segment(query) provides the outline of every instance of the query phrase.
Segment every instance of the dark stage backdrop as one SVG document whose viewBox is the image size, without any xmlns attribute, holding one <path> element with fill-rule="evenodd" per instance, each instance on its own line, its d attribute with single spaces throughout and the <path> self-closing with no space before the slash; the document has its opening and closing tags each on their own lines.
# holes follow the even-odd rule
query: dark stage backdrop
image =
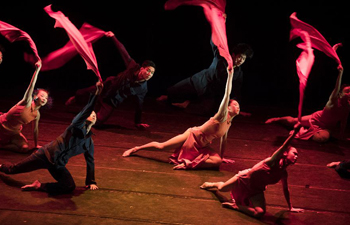
<svg viewBox="0 0 350 225">
<path fill-rule="evenodd" d="M 111 30 L 124 45 L 132 57 L 139 63 L 146 59 L 152 59 L 158 66 L 155 75 L 149 82 L 149 97 L 156 97 L 164 93 L 167 87 L 209 66 L 212 59 L 210 44 L 210 27 L 204 16 L 202 8 L 195 6 L 182 6 L 172 11 L 164 11 L 165 0 L 85 1 L 76 0 L 64 1 L 60 0 L 44 1 L 3 1 L 0 6 L 0 20 L 7 22 L 27 32 L 35 42 L 41 57 L 62 46 L 69 40 L 63 28 L 54 28 L 54 20 L 45 13 L 43 8 L 51 3 L 54 11 L 60 10 L 79 28 L 85 21 L 106 31 Z M 295 11 L 299 19 L 312 25 L 321 32 L 331 45 L 341 42 L 345 45 L 338 52 L 344 66 L 344 82 L 350 83 L 347 65 L 349 64 L 349 28 L 348 24 L 350 20 L 346 5 L 337 0 L 329 1 L 283 1 L 279 0 L 255 1 L 243 1 L 227 0 L 226 11 L 228 15 L 226 24 L 229 47 L 240 42 L 250 43 L 255 53 L 253 59 L 246 61 L 242 68 L 244 72 L 243 103 L 253 105 L 273 105 L 297 108 L 298 99 L 298 79 L 295 67 L 295 62 L 301 51 L 295 46 L 300 40 L 289 41 L 289 16 Z M 11 95 L 22 96 L 31 78 L 34 68 L 23 61 L 23 51 L 28 51 L 28 47 L 23 43 L 10 43 L 1 36 L 0 43 L 5 50 L 3 63 L 0 65 L 1 87 L 2 98 Z M 97 80 L 94 74 L 87 70 L 82 58 L 78 56 L 59 69 L 40 73 L 36 87 L 48 87 L 56 99 L 63 92 L 72 94 L 76 89 L 93 85 Z M 315 62 L 307 85 L 304 104 L 306 108 L 323 108 L 334 86 L 337 75 L 336 63 L 323 53 L 315 50 Z M 123 63 L 111 40 L 103 38 L 93 45 L 100 71 L 103 78 L 116 74 L 124 69 Z"/>
</svg>

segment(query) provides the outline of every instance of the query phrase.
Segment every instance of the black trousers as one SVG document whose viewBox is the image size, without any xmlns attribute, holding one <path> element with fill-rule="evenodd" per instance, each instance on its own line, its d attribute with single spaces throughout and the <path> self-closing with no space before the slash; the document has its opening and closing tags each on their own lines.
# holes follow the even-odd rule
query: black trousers
<svg viewBox="0 0 350 225">
<path fill-rule="evenodd" d="M 33 171 L 40 169 L 47 169 L 53 177 L 57 182 L 51 183 L 42 183 L 40 190 L 45 191 L 51 194 L 61 194 L 68 193 L 72 192 L 75 188 L 75 183 L 73 178 L 65 166 L 58 167 L 49 162 L 44 152 L 44 148 L 40 148 L 29 156 L 21 161 L 17 163 L 13 164 L 3 164 L 1 168 L 1 172 L 8 174 L 14 174 L 25 173 Z"/>
</svg>

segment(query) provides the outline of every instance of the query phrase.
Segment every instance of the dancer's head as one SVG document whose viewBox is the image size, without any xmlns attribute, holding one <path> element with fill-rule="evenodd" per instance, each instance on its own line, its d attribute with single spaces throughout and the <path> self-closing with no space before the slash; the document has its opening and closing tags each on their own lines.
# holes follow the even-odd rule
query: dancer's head
<svg viewBox="0 0 350 225">
<path fill-rule="evenodd" d="M 240 111 L 240 107 L 238 102 L 236 100 L 232 99 L 229 101 L 228 110 L 229 116 L 234 117 L 238 115 Z"/>
<path fill-rule="evenodd" d="M 86 119 L 87 123 L 94 125 L 96 123 L 97 119 L 97 117 L 95 111 L 92 111 L 89 117 Z"/>
<path fill-rule="evenodd" d="M 33 95 L 33 100 L 36 106 L 42 106 L 40 107 L 47 105 L 49 107 L 51 107 L 52 103 L 52 99 L 49 96 L 49 91 L 45 89 L 35 89 Z"/>
<path fill-rule="evenodd" d="M 248 57 L 250 59 L 252 58 L 254 53 L 251 47 L 247 44 L 243 43 L 238 43 L 233 49 L 232 60 L 233 58 L 233 64 L 237 67 L 241 66 L 245 61 Z"/>
<path fill-rule="evenodd" d="M 141 82 L 149 80 L 153 76 L 156 67 L 154 62 L 150 60 L 146 60 L 143 62 L 138 74 L 138 81 Z"/>
<path fill-rule="evenodd" d="M 350 85 L 348 84 L 343 84 L 340 89 L 339 96 L 340 99 L 349 105 L 350 105 Z"/>
<path fill-rule="evenodd" d="M 287 165 L 296 163 L 298 157 L 298 153 L 297 149 L 291 146 L 283 153 L 283 157 Z"/>
<path fill-rule="evenodd" d="M 320 143 L 323 143 L 329 140 L 330 136 L 330 134 L 329 130 L 325 129 L 321 130 L 320 130 L 316 132 L 315 132 L 312 138 L 312 140 Z"/>
</svg>

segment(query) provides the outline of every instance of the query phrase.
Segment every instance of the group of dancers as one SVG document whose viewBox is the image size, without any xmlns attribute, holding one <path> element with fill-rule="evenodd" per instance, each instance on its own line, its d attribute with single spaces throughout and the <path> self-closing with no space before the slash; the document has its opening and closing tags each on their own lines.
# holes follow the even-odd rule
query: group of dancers
<svg viewBox="0 0 350 225">
<path fill-rule="evenodd" d="M 135 115 L 135 126 L 143 129 L 150 126 L 141 122 L 142 107 L 147 90 L 147 81 L 154 75 L 156 68 L 155 63 L 150 60 L 145 60 L 141 65 L 135 62 L 112 32 L 106 32 L 105 36 L 112 38 L 123 59 L 127 69 L 116 76 L 109 77 L 104 82 L 98 81 L 95 86 L 77 91 L 76 95 L 67 100 L 66 105 L 84 101 L 88 102 L 85 106 L 73 119 L 71 123 L 59 137 L 44 146 L 38 146 L 38 125 L 40 118 L 39 109 L 47 104 L 50 94 L 44 89 L 34 90 L 39 72 L 42 66 L 41 61 L 37 61 L 35 72 L 23 98 L 7 112 L 0 115 L 0 148 L 20 152 L 27 152 L 31 150 L 26 138 L 21 132 L 22 126 L 31 122 L 35 123 L 34 130 L 34 145 L 36 149 L 31 155 L 16 163 L 0 163 L 0 172 L 7 174 L 25 173 L 40 169 L 47 169 L 57 182 L 43 183 L 37 180 L 31 184 L 23 186 L 22 190 L 32 190 L 43 191 L 53 194 L 63 194 L 72 192 L 75 188 L 75 181 L 66 167 L 70 158 L 80 154 L 84 155 L 87 165 L 87 172 L 85 181 L 86 187 L 92 190 L 99 189 L 95 180 L 94 147 L 91 135 L 91 127 L 97 124 L 103 124 L 112 114 L 114 108 L 119 106 L 127 97 L 135 97 L 137 101 Z M 218 106 L 216 113 L 202 125 L 189 128 L 183 133 L 163 142 L 152 142 L 126 150 L 122 155 L 126 157 L 133 155 L 140 151 L 147 150 L 161 151 L 174 149 L 174 153 L 168 158 L 176 170 L 217 169 L 223 163 L 232 163 L 233 161 L 224 157 L 224 153 L 227 148 L 227 135 L 235 117 L 240 114 L 240 106 L 238 101 L 230 98 L 236 72 L 246 59 L 252 57 L 252 49 L 247 45 L 239 45 L 232 55 L 233 67 L 229 67 L 225 58 L 218 53 L 218 47 L 211 42 L 214 55 L 214 60 L 210 67 L 168 89 L 167 96 L 162 98 L 179 104 L 183 107 L 189 104 L 188 93 L 198 97 L 208 94 L 218 94 L 222 97 L 212 96 Z M 289 117 L 271 118 L 265 123 L 277 123 L 288 124 L 293 129 L 282 145 L 269 157 L 259 162 L 249 169 L 241 171 L 225 182 L 205 182 L 199 187 L 205 190 L 215 188 L 223 192 L 231 192 L 232 199 L 221 204 L 225 207 L 243 212 L 248 215 L 259 218 L 266 213 L 266 204 L 264 193 L 267 185 L 274 184 L 281 180 L 286 201 L 290 212 L 303 212 L 303 209 L 294 208 L 291 202 L 287 178 L 288 178 L 287 167 L 294 164 L 298 157 L 298 150 L 291 146 L 293 139 L 312 140 L 319 142 L 326 142 L 337 130 L 343 138 L 347 119 L 350 109 L 350 85 L 341 85 L 343 69 L 339 64 L 338 69 L 339 73 L 334 89 L 324 109 L 303 117 L 300 122 L 297 118 Z M 219 149 L 212 148 L 211 143 L 216 139 L 221 140 Z M 332 168 L 344 166 L 339 162 L 334 162 L 327 165 Z M 2 61 L 2 54 L 0 50 L 0 64 Z M 340 121 L 341 128 L 337 129 Z"/>
</svg>

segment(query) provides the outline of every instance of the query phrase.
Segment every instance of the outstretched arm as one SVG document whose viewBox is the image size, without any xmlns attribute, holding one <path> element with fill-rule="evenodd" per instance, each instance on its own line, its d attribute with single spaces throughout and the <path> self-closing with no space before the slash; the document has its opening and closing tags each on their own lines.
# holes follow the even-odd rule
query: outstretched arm
<svg viewBox="0 0 350 225">
<path fill-rule="evenodd" d="M 113 32 L 109 31 L 104 34 L 108 37 L 112 38 L 113 41 L 120 53 L 122 57 L 126 67 L 127 67 L 130 62 L 132 59 L 122 43 L 116 38 Z"/>
<path fill-rule="evenodd" d="M 29 107 L 31 105 L 32 101 L 32 96 L 37 79 L 38 75 L 42 65 L 41 61 L 37 61 L 35 65 L 36 69 L 33 75 L 30 83 L 24 95 L 22 100 L 21 100 L 19 104 L 22 105 L 26 105 L 26 107 Z"/>
<path fill-rule="evenodd" d="M 215 114 L 214 119 L 215 119 L 221 122 L 225 121 L 227 118 L 228 109 L 228 105 L 232 88 L 232 81 L 233 77 L 234 69 L 228 70 L 230 69 L 227 69 L 228 75 L 226 85 L 225 92 L 224 96 L 220 105 L 217 113 Z"/>
<path fill-rule="evenodd" d="M 304 209 L 295 208 L 293 207 L 291 202 L 289 189 L 288 184 L 287 178 L 288 176 L 284 177 L 281 180 L 283 188 L 283 192 L 287 203 L 288 205 L 289 211 L 294 212 L 298 212 L 296 213 L 303 212 L 304 212 Z"/>
<path fill-rule="evenodd" d="M 294 138 L 295 136 L 299 131 L 301 127 L 301 124 L 299 123 L 297 123 L 294 128 L 294 129 L 290 135 L 285 141 L 280 148 L 275 151 L 270 158 L 266 163 L 267 164 L 270 166 L 275 164 L 275 162 L 279 161 L 281 158 L 284 152 L 285 151 L 286 151 L 288 147 Z"/>
<path fill-rule="evenodd" d="M 341 86 L 343 72 L 343 68 L 340 64 L 337 69 L 338 69 L 339 72 L 338 75 L 336 82 L 335 87 L 331 94 L 329 98 L 329 102 L 328 100 L 327 105 L 331 105 L 330 106 L 335 104 L 336 102 L 337 101 Z"/>
</svg>

